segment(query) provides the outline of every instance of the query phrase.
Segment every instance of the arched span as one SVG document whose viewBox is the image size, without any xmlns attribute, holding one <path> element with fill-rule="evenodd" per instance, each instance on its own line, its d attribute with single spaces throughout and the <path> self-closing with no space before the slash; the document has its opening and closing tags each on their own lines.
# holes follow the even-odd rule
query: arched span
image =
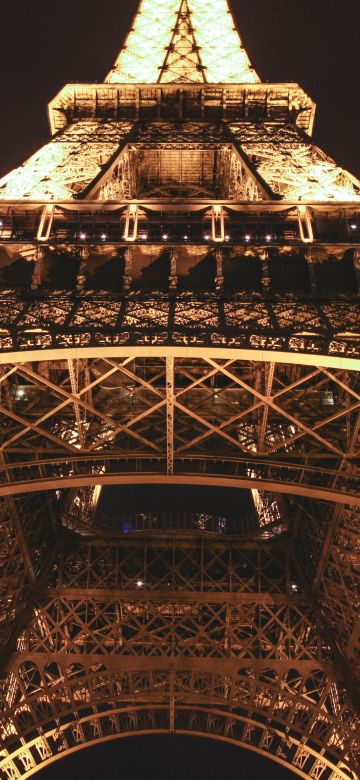
<svg viewBox="0 0 360 780">
<path fill-rule="evenodd" d="M 346 699 L 338 699 L 339 712 L 333 712 L 333 683 L 317 662 L 261 662 L 256 674 L 246 665 L 240 669 L 235 659 L 223 659 L 220 670 L 214 661 L 183 659 L 180 665 L 172 658 L 164 664 L 148 657 L 141 666 L 132 659 L 112 659 L 108 663 L 99 656 L 90 663 L 78 656 L 67 655 L 57 656 L 52 661 L 40 655 L 25 660 L 23 654 L 14 665 L 2 697 L 0 772 L 3 780 L 20 780 L 33 776 L 40 769 L 65 756 L 90 745 L 121 737 L 150 734 L 192 734 L 221 740 L 261 753 L 291 769 L 304 778 L 315 780 L 356 780 L 357 755 L 356 716 L 352 716 Z"/>
<path fill-rule="evenodd" d="M 336 764 L 327 758 L 322 751 L 318 752 L 291 736 L 285 736 L 278 729 L 270 728 L 257 720 L 207 707 L 180 706 L 172 716 L 171 708 L 155 704 L 152 708 L 141 706 L 112 710 L 111 714 L 104 712 L 82 718 L 52 729 L 6 756 L 0 764 L 0 770 L 6 780 L 20 779 L 25 780 L 35 775 L 42 769 L 61 759 L 86 748 L 118 739 L 138 736 L 174 734 L 209 738 L 246 749 L 268 758 L 292 771 L 305 780 L 324 777 L 340 780 L 356 780 L 356 775 L 340 762 Z M 105 733 L 109 727 L 113 733 Z"/>
<path fill-rule="evenodd" d="M 216 347 L 176 346 L 156 346 L 150 344 L 146 346 L 138 345 L 133 346 L 85 347 L 72 346 L 53 349 L 33 347 L 19 351 L 1 352 L 0 357 L 0 365 L 11 363 L 27 363 L 35 361 L 54 361 L 67 359 L 118 358 L 150 358 L 154 357 L 163 358 L 206 358 L 243 361 L 284 363 L 293 365 L 316 366 L 342 370 L 355 371 L 360 370 L 360 358 L 344 354 L 323 354 L 315 352 L 306 353 L 302 352 L 279 351 L 275 349 L 243 349 L 236 347 Z"/>
<path fill-rule="evenodd" d="M 187 475 L 146 474 L 122 473 L 114 473 L 108 474 L 97 474 L 79 475 L 50 478 L 29 479 L 29 481 L 23 481 L 0 485 L 0 496 L 18 495 L 63 489 L 69 489 L 99 485 L 103 486 L 124 485 L 180 485 L 238 489 L 254 489 L 290 495 L 296 495 L 323 501 L 328 501 L 343 505 L 345 499 L 344 494 L 341 490 L 327 489 L 300 484 L 254 478 L 248 479 L 240 477 L 226 477 L 215 475 L 200 476 L 191 474 Z M 360 495 L 354 495 L 346 493 L 346 505 L 360 506 Z"/>
</svg>

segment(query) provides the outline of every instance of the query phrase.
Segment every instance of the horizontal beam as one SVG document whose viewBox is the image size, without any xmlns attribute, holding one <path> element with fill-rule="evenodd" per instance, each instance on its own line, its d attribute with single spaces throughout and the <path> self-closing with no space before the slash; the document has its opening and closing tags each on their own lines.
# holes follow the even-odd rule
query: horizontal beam
<svg viewBox="0 0 360 780">
<path fill-rule="evenodd" d="M 79 344 L 62 348 L 49 349 L 33 348 L 25 351 L 4 352 L 0 353 L 0 365 L 12 363 L 27 363 L 37 361 L 50 361 L 85 358 L 90 359 L 97 358 L 164 358 L 168 357 L 194 359 L 213 358 L 219 360 L 236 360 L 267 363 L 285 364 L 332 368 L 340 370 L 355 371 L 360 371 L 360 358 L 331 355 L 323 355 L 315 353 L 307 354 L 301 351 L 295 353 L 268 349 L 254 348 L 243 349 L 236 346 L 232 347 L 203 347 L 191 346 L 191 336 L 189 346 L 158 346 L 151 344 L 147 346 L 140 345 L 84 347 Z M 75 342 L 80 340 L 75 338 Z"/>
<path fill-rule="evenodd" d="M 194 474 L 169 476 L 165 474 L 148 474 L 114 473 L 109 474 L 76 475 L 72 477 L 63 477 L 44 479 L 32 479 L 17 483 L 0 485 L 0 496 L 15 495 L 53 490 L 101 485 L 187 485 L 246 490 L 256 490 L 293 495 L 297 495 L 318 500 L 344 504 L 344 491 L 322 488 L 283 482 L 279 482 L 256 478 L 226 477 L 215 475 L 199 476 Z M 360 507 L 360 495 L 354 495 L 346 493 L 346 504 Z"/>
<path fill-rule="evenodd" d="M 185 84 L 189 102 L 194 95 L 196 116 L 192 105 L 192 111 L 187 118 L 182 98 L 183 84 L 161 84 L 152 86 L 153 100 L 159 108 L 160 118 L 162 105 L 169 109 L 166 97 L 170 92 L 174 117 L 182 120 L 207 118 L 207 96 L 209 96 L 210 111 L 209 120 L 213 117 L 214 100 L 225 119 L 227 106 L 233 109 L 229 118 L 234 119 L 234 105 L 236 109 L 236 116 L 241 117 L 245 114 L 244 104 L 250 100 L 255 101 L 259 95 L 264 119 L 271 120 L 272 106 L 275 111 L 273 119 L 278 120 L 279 105 L 288 112 L 288 119 L 292 120 L 292 110 L 298 111 L 296 123 L 310 135 L 312 134 L 316 106 L 314 102 L 297 83 L 272 84 L 260 83 L 216 84 L 216 93 L 214 93 L 214 85 L 201 83 Z M 81 114 L 82 101 L 85 97 L 86 105 L 86 118 L 102 115 L 103 106 L 106 105 L 106 118 L 121 119 L 124 105 L 125 109 L 125 119 L 129 121 L 129 111 L 132 115 L 130 121 L 141 119 L 142 107 L 147 113 L 149 104 L 149 84 L 123 84 L 119 83 L 85 84 L 69 83 L 62 88 L 48 105 L 48 112 L 51 132 L 54 134 L 70 122 L 76 105 L 77 119 Z M 168 110 L 164 118 L 169 119 Z M 178 99 L 174 99 L 176 90 Z"/>
<path fill-rule="evenodd" d="M 55 208 L 67 209 L 73 212 L 106 212 L 110 213 L 120 209 L 128 209 L 129 203 L 148 208 L 154 207 L 155 211 L 179 212 L 179 209 L 185 211 L 192 210 L 196 211 L 200 208 L 211 207 L 220 203 L 231 210 L 257 214 L 262 212 L 281 215 L 282 212 L 286 213 L 291 209 L 295 210 L 299 207 L 307 207 L 319 212 L 332 214 L 347 211 L 351 213 L 359 208 L 359 201 L 333 201 L 287 200 L 275 201 L 266 199 L 254 202 L 233 199 L 195 198 L 172 198 L 170 202 L 161 198 L 144 198 L 139 199 L 102 201 L 98 199 L 94 200 L 90 199 L 78 201 L 66 199 L 51 200 L 51 206 Z M 32 199 L 31 201 L 24 199 L 0 199 L 0 209 L 11 207 L 22 207 L 28 212 L 48 206 L 50 201 Z"/>
<path fill-rule="evenodd" d="M 171 672 L 179 670 L 219 674 L 233 676 L 237 676 L 239 672 L 239 657 L 215 658 L 209 656 L 205 658 L 195 657 L 168 657 L 120 655 L 107 655 L 95 653 L 86 653 L 73 652 L 69 653 L 51 653 L 51 661 L 65 668 L 71 664 L 78 663 L 88 670 L 101 659 L 101 663 L 105 665 L 108 672 L 118 672 L 123 673 L 135 671 L 137 672 L 164 669 Z M 311 672 L 316 668 L 331 672 L 332 664 L 322 660 L 285 658 L 280 659 L 272 658 L 241 658 L 241 667 L 250 669 L 256 674 L 270 668 L 278 671 L 280 677 L 290 669 L 295 669 L 304 674 Z M 13 652 L 7 661 L 6 671 L 14 670 L 27 661 L 31 661 L 42 669 L 49 664 L 49 653 L 38 652 L 34 653 Z"/>
<path fill-rule="evenodd" d="M 128 590 L 96 588 L 51 588 L 41 595 L 47 600 L 58 599 L 84 601 L 88 600 L 95 601 L 108 601 L 115 602 L 122 601 L 135 602 L 141 604 L 151 602 L 176 605 L 200 603 L 222 603 L 226 606 L 237 605 L 282 605 L 295 606 L 303 603 L 303 597 L 296 594 L 284 593 L 246 592 L 227 592 L 206 590 L 202 592 L 196 591 L 167 591 L 165 587 L 161 590 L 150 590 L 140 587 L 134 590 Z"/>
</svg>

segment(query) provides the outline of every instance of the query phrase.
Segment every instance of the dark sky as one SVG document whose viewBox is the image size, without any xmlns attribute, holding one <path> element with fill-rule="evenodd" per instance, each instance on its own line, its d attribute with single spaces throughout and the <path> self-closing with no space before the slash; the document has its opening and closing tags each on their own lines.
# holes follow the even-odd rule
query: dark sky
<svg viewBox="0 0 360 780">
<path fill-rule="evenodd" d="M 101 81 L 113 63 L 137 6 L 137 0 L 25 0 L 12 0 L 1 4 L 1 35 L 0 58 L 2 117 L 0 132 L 0 173 L 6 173 L 48 139 L 45 105 L 66 81 Z M 274 81 L 298 81 L 311 95 L 319 105 L 315 139 L 343 165 L 360 175 L 360 108 L 358 89 L 360 73 L 359 56 L 360 0 L 242 0 L 232 0 L 231 5 L 238 22 L 239 28 L 251 59 L 263 80 Z"/>
<path fill-rule="evenodd" d="M 0 72 L 1 76 L 0 173 L 5 173 L 49 139 L 45 105 L 67 81 L 102 81 L 114 60 L 137 6 L 136 0 L 12 0 L 1 4 Z M 315 136 L 317 142 L 341 164 L 360 175 L 360 109 L 358 89 L 360 73 L 359 58 L 360 0 L 233 0 L 231 4 L 252 63 L 264 81 L 298 81 L 319 105 Z M 248 752 L 218 743 L 186 738 L 137 739 L 109 744 L 77 754 L 70 759 L 61 761 L 41 774 L 42 780 L 59 780 L 68 777 L 72 780 L 105 778 L 111 780 L 126 776 L 131 780 L 169 780 L 196 780 L 256 780 L 261 776 L 276 780 L 288 780 L 294 776 L 279 766 Z"/>
<path fill-rule="evenodd" d="M 40 773 L 39 780 L 260 780 L 294 780 L 297 776 L 271 760 L 231 745 L 201 738 L 156 736 L 150 737 L 124 739 L 81 751 L 66 759 L 62 759 Z M 86 757 L 86 774 L 84 770 Z"/>
</svg>

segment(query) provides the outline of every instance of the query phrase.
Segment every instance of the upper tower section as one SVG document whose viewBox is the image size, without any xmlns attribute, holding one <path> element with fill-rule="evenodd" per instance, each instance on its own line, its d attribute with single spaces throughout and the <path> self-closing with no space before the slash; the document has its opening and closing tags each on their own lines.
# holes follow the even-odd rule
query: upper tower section
<svg viewBox="0 0 360 780">
<path fill-rule="evenodd" d="M 146 84 L 165 83 L 258 83 L 260 79 L 252 67 L 235 26 L 226 0 L 153 0 L 141 0 L 138 13 L 135 18 L 133 27 L 112 69 L 105 80 L 109 83 L 142 83 Z"/>
</svg>

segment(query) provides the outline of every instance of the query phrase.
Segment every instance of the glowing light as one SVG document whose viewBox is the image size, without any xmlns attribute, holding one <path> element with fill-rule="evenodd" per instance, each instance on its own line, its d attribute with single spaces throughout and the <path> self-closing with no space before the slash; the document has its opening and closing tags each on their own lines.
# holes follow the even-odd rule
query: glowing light
<svg viewBox="0 0 360 780">
<path fill-rule="evenodd" d="M 168 234 L 163 234 L 162 237 L 162 239 L 166 241 L 167 239 L 168 241 Z"/>
<path fill-rule="evenodd" d="M 136 584 L 138 588 L 140 588 L 144 587 L 144 583 L 143 581 L 139 579 Z"/>
<path fill-rule="evenodd" d="M 102 235 L 101 233 L 101 238 L 104 242 L 107 238 L 107 234 L 105 233 L 104 233 Z"/>
<path fill-rule="evenodd" d="M 81 240 L 85 240 L 87 236 L 86 235 L 84 232 L 80 232 L 79 237 Z"/>
<path fill-rule="evenodd" d="M 141 240 L 145 240 L 145 242 L 148 238 L 148 234 L 146 233 L 141 233 L 139 237 L 140 237 Z"/>
<path fill-rule="evenodd" d="M 246 242 L 249 242 L 251 240 L 251 236 L 248 234 L 246 234 L 245 237 L 244 236 Z"/>
<path fill-rule="evenodd" d="M 358 229 L 358 225 L 354 223 L 353 222 L 350 226 L 352 230 L 356 230 Z"/>
<path fill-rule="evenodd" d="M 206 234 L 205 236 L 204 234 L 204 239 L 207 241 L 211 240 L 210 239 L 210 235 Z"/>
<path fill-rule="evenodd" d="M 134 25 L 114 66 L 105 81 L 115 83 L 157 83 L 160 75 L 160 81 L 169 83 L 179 81 L 218 83 L 255 83 L 260 81 L 252 67 L 230 14 L 227 0 L 188 0 L 189 18 L 182 22 L 183 29 L 174 36 L 174 30 L 181 5 L 181 0 L 142 0 Z M 201 54 L 201 67 L 197 49 L 193 50 L 193 36 Z M 169 55 L 170 42 L 174 46 Z M 186 35 L 186 24 L 189 30 Z"/>
<path fill-rule="evenodd" d="M 238 139 L 244 151 L 250 159 L 257 158 L 257 172 L 269 186 L 274 194 L 279 195 L 288 200 L 303 201 L 349 201 L 360 200 L 360 182 L 351 174 L 341 168 L 329 157 L 311 143 L 306 143 L 298 129 L 294 126 L 289 129 L 268 125 L 261 125 L 261 130 L 253 124 L 244 129 L 244 123 L 229 123 L 230 129 Z"/>
<path fill-rule="evenodd" d="M 271 241 L 272 237 L 270 234 L 267 234 L 266 237 L 266 241 L 269 242 Z"/>
<path fill-rule="evenodd" d="M 184 240 L 188 240 L 189 236 L 188 238 L 188 235 L 184 235 Z"/>
<path fill-rule="evenodd" d="M 230 240 L 230 236 L 229 235 L 225 235 L 225 241 L 229 241 Z"/>
<path fill-rule="evenodd" d="M 0 200 L 5 199 L 13 200 L 30 199 L 47 201 L 54 200 L 67 200 L 79 195 L 93 182 L 117 150 L 122 140 L 132 127 L 131 123 L 123 122 L 102 123 L 95 120 L 82 120 L 81 122 L 71 125 L 33 155 L 22 165 L 12 171 L 0 180 Z"/>
</svg>

